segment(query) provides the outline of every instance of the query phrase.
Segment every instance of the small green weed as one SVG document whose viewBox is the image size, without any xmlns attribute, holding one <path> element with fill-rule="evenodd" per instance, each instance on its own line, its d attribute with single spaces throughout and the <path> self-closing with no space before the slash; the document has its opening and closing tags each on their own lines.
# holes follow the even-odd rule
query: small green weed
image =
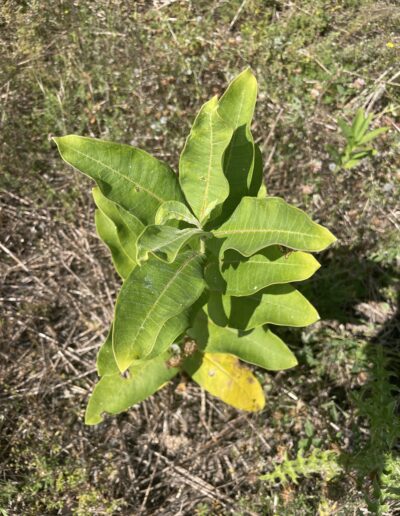
<svg viewBox="0 0 400 516">
<path fill-rule="evenodd" d="M 269 484 L 279 483 L 283 486 L 298 484 L 301 477 L 307 478 L 313 475 L 320 475 L 326 483 L 343 474 L 356 476 L 368 507 L 374 514 L 381 515 L 388 512 L 400 499 L 399 481 L 400 477 L 400 458 L 396 451 L 396 446 L 400 439 L 400 419 L 397 414 L 399 389 L 391 381 L 392 377 L 393 361 L 381 345 L 370 349 L 365 358 L 371 361 L 370 371 L 370 379 L 359 392 L 353 395 L 359 417 L 367 420 L 369 427 L 369 436 L 365 444 L 359 443 L 354 453 L 340 453 L 335 450 L 322 450 L 315 447 L 306 457 L 301 447 L 294 459 L 289 459 L 285 451 L 283 462 L 259 478 Z M 310 438 L 313 434 L 312 429 L 306 429 L 306 435 Z M 393 359 L 396 364 L 399 359 Z"/>
<path fill-rule="evenodd" d="M 320 475 L 326 481 L 330 481 L 341 473 L 342 469 L 338 462 L 338 453 L 332 450 L 322 450 L 315 448 L 305 457 L 303 450 L 299 450 L 294 460 L 289 460 L 286 452 L 282 463 L 276 467 L 272 472 L 262 475 L 260 479 L 271 483 L 280 482 L 283 486 L 291 482 L 298 484 L 301 477 L 309 477 L 312 475 Z"/>
<path fill-rule="evenodd" d="M 335 147 L 328 145 L 327 147 L 331 154 L 337 165 L 337 169 L 341 168 L 348 169 L 358 166 L 363 159 L 377 155 L 377 151 L 372 147 L 368 145 L 380 135 L 385 133 L 390 128 L 386 127 L 381 127 L 368 132 L 368 129 L 374 117 L 373 114 L 366 114 L 364 110 L 360 107 L 350 126 L 344 119 L 338 119 L 337 123 L 343 134 L 346 140 L 346 145 L 342 151 L 338 151 Z"/>
</svg>

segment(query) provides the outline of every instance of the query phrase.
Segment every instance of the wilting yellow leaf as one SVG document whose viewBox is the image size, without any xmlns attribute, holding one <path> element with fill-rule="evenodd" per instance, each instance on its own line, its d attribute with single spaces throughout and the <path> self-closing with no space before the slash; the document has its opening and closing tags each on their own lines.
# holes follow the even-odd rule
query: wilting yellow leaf
<svg viewBox="0 0 400 516">
<path fill-rule="evenodd" d="M 197 353 L 184 363 L 184 368 L 190 374 L 193 380 L 210 393 L 219 398 L 226 403 L 238 409 L 249 411 L 261 411 L 265 404 L 265 398 L 261 385 L 251 371 L 236 358 L 232 355 L 220 353 Z"/>
</svg>

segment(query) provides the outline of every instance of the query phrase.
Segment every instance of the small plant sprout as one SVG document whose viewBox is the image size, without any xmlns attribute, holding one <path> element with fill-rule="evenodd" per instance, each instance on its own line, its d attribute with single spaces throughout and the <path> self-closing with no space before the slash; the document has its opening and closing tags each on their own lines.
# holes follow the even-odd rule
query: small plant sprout
<svg viewBox="0 0 400 516">
<path fill-rule="evenodd" d="M 351 125 L 347 124 L 344 120 L 338 118 L 337 123 L 346 141 L 345 147 L 340 152 L 332 146 L 327 147 L 336 163 L 336 170 L 341 168 L 348 169 L 355 167 L 365 158 L 372 157 L 378 153 L 370 144 L 376 138 L 387 131 L 389 127 L 383 127 L 368 131 L 368 129 L 373 119 L 373 114 L 367 114 L 361 107 L 356 114 Z"/>
<path fill-rule="evenodd" d="M 86 413 L 86 423 L 92 425 L 101 422 L 104 413 L 118 414 L 151 395 L 182 371 L 207 391 L 236 408 L 249 411 L 260 411 L 265 405 L 263 389 L 256 377 L 243 362 L 273 371 L 291 368 L 297 364 L 296 357 L 268 325 L 304 327 L 319 319 L 317 311 L 291 283 L 306 280 L 321 266 L 310 253 L 324 250 L 336 240 L 327 229 L 312 221 L 307 214 L 278 197 L 268 196 L 264 185 L 261 153 L 251 134 L 250 128 L 257 95 L 257 81 L 248 68 L 232 81 L 221 98 L 214 97 L 203 105 L 197 115 L 180 157 L 178 175 L 166 164 L 135 147 L 72 135 L 54 139 L 64 160 L 96 182 L 93 192 L 97 233 L 109 249 L 117 272 L 123 283 L 116 301 L 114 318 L 107 338 L 97 354 L 97 369 L 100 379 L 90 397 Z"/>
</svg>

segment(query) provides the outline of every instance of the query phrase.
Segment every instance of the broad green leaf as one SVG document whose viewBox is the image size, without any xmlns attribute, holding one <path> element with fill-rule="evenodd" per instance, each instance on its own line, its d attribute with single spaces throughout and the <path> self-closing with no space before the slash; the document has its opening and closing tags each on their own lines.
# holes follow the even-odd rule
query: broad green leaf
<svg viewBox="0 0 400 516">
<path fill-rule="evenodd" d="M 324 249 L 336 240 L 329 230 L 316 223 L 303 211 L 286 203 L 283 199 L 276 197 L 269 197 L 265 199 L 250 197 L 244 197 L 229 220 L 218 229 L 212 231 L 217 238 L 224 238 L 225 240 L 221 248 L 221 254 L 228 249 L 234 249 L 246 256 L 250 256 L 265 247 L 276 244 L 282 245 L 296 250 L 311 251 L 320 251 Z"/>
<path fill-rule="evenodd" d="M 202 275 L 202 257 L 197 253 L 189 251 L 179 255 L 173 263 L 169 264 L 152 257 L 140 267 L 135 269 L 124 283 L 117 299 L 113 332 L 113 350 L 118 367 L 122 372 L 135 360 L 146 358 L 153 350 L 160 329 L 168 320 L 184 311 L 198 299 L 204 288 L 204 281 Z"/>
<path fill-rule="evenodd" d="M 170 167 L 142 150 L 126 145 L 73 135 L 69 135 L 64 137 L 54 138 L 63 159 L 81 172 L 95 180 L 105 197 L 118 204 L 135 215 L 145 224 L 150 224 L 154 222 L 154 218 L 159 205 L 168 200 L 182 201 L 183 199 L 176 176 Z"/>
<path fill-rule="evenodd" d="M 167 351 L 171 345 L 179 337 L 185 332 L 189 325 L 189 310 L 185 310 L 167 321 L 161 328 L 158 335 L 154 346 L 150 354 L 146 358 L 146 360 L 152 359 L 159 355 L 160 355 Z"/>
<path fill-rule="evenodd" d="M 189 316 L 188 312 L 183 312 L 168 320 L 161 328 L 152 351 L 146 358 L 146 360 L 152 359 L 168 350 L 169 346 L 182 334 L 183 334 L 189 325 Z M 97 371 L 99 376 L 104 376 L 120 372 L 116 363 L 112 346 L 112 326 L 106 340 L 101 347 L 97 356 Z M 136 361 L 137 363 L 142 361 Z"/>
<path fill-rule="evenodd" d="M 184 204 L 180 202 L 176 201 L 166 201 L 159 207 L 155 217 L 155 225 L 161 225 L 165 224 L 168 220 L 174 220 L 183 221 L 200 228 L 199 221 L 195 217 L 190 211 L 188 207 Z"/>
<path fill-rule="evenodd" d="M 203 311 L 200 311 L 195 320 L 193 327 L 188 330 L 188 335 L 194 339 L 202 350 L 208 353 L 226 353 L 234 355 L 244 361 L 261 367 L 268 370 L 283 370 L 293 367 L 298 364 L 296 358 L 283 341 L 270 330 L 266 330 L 262 327 L 255 328 L 253 331 L 244 333 L 228 327 L 222 328 L 211 321 Z"/>
<path fill-rule="evenodd" d="M 320 266 L 317 260 L 310 254 L 298 251 L 285 254 L 276 246 L 270 246 L 249 258 L 245 258 L 237 252 L 233 250 L 229 250 L 225 253 L 223 262 L 221 263 L 222 269 L 222 275 L 227 284 L 225 294 L 233 296 L 247 296 L 273 284 L 279 284 L 305 280 L 314 274 L 314 273 Z"/>
<path fill-rule="evenodd" d="M 226 289 L 226 283 L 222 275 L 217 261 L 210 261 L 206 266 L 204 270 L 204 278 L 207 284 L 207 287 L 212 291 L 221 292 L 225 293 Z"/>
<path fill-rule="evenodd" d="M 113 223 L 116 229 L 119 241 L 122 247 L 125 252 L 133 262 L 136 262 L 136 252 L 137 254 L 136 242 L 138 237 L 142 232 L 145 226 L 135 216 L 127 211 L 123 208 L 108 199 L 103 195 L 98 187 L 97 187 L 92 190 L 93 197 L 97 206 Z"/>
<path fill-rule="evenodd" d="M 280 325 L 296 327 L 303 327 L 312 324 L 318 320 L 319 316 L 316 310 L 302 294 L 290 285 L 273 285 L 251 296 L 245 297 L 230 297 L 231 307 L 227 311 L 229 315 L 229 326 L 244 330 L 248 330 L 268 323 L 276 325 Z"/>
<path fill-rule="evenodd" d="M 252 372 L 235 357 L 229 354 L 217 353 L 204 353 L 198 352 L 184 362 L 183 368 L 192 378 L 197 383 L 207 391 L 213 395 L 219 398 L 226 403 L 238 409 L 248 411 L 257 411 L 262 410 L 265 405 L 265 399 L 262 387 Z"/>
<path fill-rule="evenodd" d="M 187 200 L 198 220 L 202 223 L 207 219 L 213 209 L 227 198 L 229 191 L 229 184 L 223 172 L 223 155 L 232 137 L 232 129 L 220 116 L 218 112 L 218 100 L 215 96 L 203 106 L 196 118 L 180 158 L 179 169 L 179 178 L 181 187 Z"/>
<path fill-rule="evenodd" d="M 147 259 L 148 253 L 151 252 L 161 259 L 168 262 L 173 262 L 181 249 L 188 244 L 191 239 L 208 235 L 199 228 L 192 228 L 180 229 L 169 226 L 162 226 L 152 225 L 147 227 L 141 235 L 138 241 L 138 260 L 141 261 Z"/>
<path fill-rule="evenodd" d="M 132 365 L 124 376 L 118 373 L 102 377 L 95 387 L 88 404 L 85 417 L 85 423 L 88 425 L 95 425 L 102 421 L 104 413 L 113 414 L 117 414 L 142 401 L 155 392 L 178 373 L 178 369 L 170 367 L 167 363 L 170 354 L 166 353 L 151 360 Z"/>
<path fill-rule="evenodd" d="M 207 311 L 210 318 L 214 323 L 222 327 L 228 326 L 229 321 L 228 315 L 230 312 L 230 303 L 231 299 L 229 296 L 225 296 L 220 292 L 210 291 L 207 303 Z"/>
<path fill-rule="evenodd" d="M 249 67 L 232 81 L 219 101 L 219 112 L 221 116 L 233 129 L 233 136 L 224 156 L 224 172 L 229 182 L 229 196 L 224 204 L 223 211 L 231 214 L 244 195 L 253 195 L 250 190 L 257 192 L 262 182 L 262 173 L 259 177 L 259 169 L 255 169 L 258 177 L 253 177 L 254 163 L 254 143 L 250 128 L 255 106 L 257 94 L 257 82 Z"/>
<path fill-rule="evenodd" d="M 218 262 L 222 245 L 223 244 L 223 240 L 215 237 L 214 232 L 210 232 L 210 238 L 205 241 L 205 249 L 206 253 L 210 260 Z"/>
<path fill-rule="evenodd" d="M 122 279 L 125 279 L 135 267 L 136 263 L 127 255 L 120 242 L 116 228 L 112 221 L 100 210 L 95 210 L 95 223 L 97 232 L 100 238 L 108 247 L 111 253 L 113 263 L 117 272 Z"/>
</svg>

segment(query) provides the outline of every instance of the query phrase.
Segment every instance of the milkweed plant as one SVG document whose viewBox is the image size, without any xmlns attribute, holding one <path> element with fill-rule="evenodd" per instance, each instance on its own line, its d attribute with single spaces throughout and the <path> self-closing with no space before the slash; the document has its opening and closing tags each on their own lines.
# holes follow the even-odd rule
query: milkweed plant
<svg viewBox="0 0 400 516">
<path fill-rule="evenodd" d="M 330 231 L 312 220 L 307 214 L 276 196 L 269 196 L 264 184 L 261 152 L 250 131 L 257 93 L 257 80 L 247 68 L 231 82 L 221 98 L 214 97 L 203 105 L 196 117 L 180 157 L 178 176 L 167 164 L 132 146 L 72 135 L 55 138 L 61 157 L 72 166 L 95 181 L 93 196 L 96 205 L 95 220 L 98 236 L 109 248 L 114 266 L 122 281 L 108 335 L 97 356 L 98 381 L 89 399 L 85 419 L 88 426 L 101 422 L 105 414 L 117 414 L 149 397 L 179 373 L 184 372 L 205 390 L 232 406 L 247 411 L 260 411 L 265 405 L 264 389 L 246 363 L 272 371 L 288 369 L 297 365 L 296 357 L 268 325 L 303 327 L 318 321 L 318 312 L 291 283 L 308 279 L 321 265 L 310 253 L 322 251 L 336 240 Z"/>
</svg>

